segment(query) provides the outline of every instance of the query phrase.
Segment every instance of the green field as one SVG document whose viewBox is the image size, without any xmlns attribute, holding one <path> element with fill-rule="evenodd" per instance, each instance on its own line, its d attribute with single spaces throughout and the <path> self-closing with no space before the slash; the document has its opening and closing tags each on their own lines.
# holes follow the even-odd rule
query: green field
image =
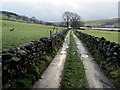
<svg viewBox="0 0 120 90">
<path fill-rule="evenodd" d="M 50 26 L 37 24 L 23 23 L 13 21 L 1 20 L 0 19 L 0 24 L 2 21 L 2 45 L 3 49 L 7 49 L 15 47 L 19 45 L 27 43 L 31 41 L 38 40 L 42 37 L 48 37 L 49 35 L 50 29 L 51 31 L 54 27 L 55 26 Z M 62 28 L 63 27 L 58 27 L 58 30 L 59 32 Z M 14 28 L 14 31 L 10 31 L 9 29 L 12 28 Z"/>
<path fill-rule="evenodd" d="M 96 30 L 91 30 L 85 29 L 87 30 L 78 30 L 84 33 L 86 33 L 96 37 L 101 37 L 99 38 L 103 37 L 107 40 L 113 42 L 119 43 L 120 45 L 119 35 L 120 37 L 120 32 L 110 31 Z"/>
</svg>

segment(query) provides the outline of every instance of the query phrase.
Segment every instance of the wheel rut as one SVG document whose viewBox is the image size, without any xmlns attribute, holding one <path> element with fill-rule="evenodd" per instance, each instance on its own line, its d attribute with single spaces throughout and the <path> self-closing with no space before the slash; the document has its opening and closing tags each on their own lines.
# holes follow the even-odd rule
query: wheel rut
<svg viewBox="0 0 120 90">
<path fill-rule="evenodd" d="M 94 60 L 94 59 L 90 53 L 89 53 L 87 49 L 84 45 L 76 36 L 77 35 L 72 34 L 74 35 L 74 38 L 76 42 L 78 50 L 78 54 L 79 54 L 81 59 L 83 62 L 83 63 L 85 70 L 88 83 L 90 88 L 113 88 L 113 86 L 108 79 L 103 73 L 100 68 Z"/>
<path fill-rule="evenodd" d="M 66 37 L 62 47 L 58 52 L 57 54 L 50 64 L 46 70 L 42 75 L 42 78 L 37 81 L 33 86 L 32 88 L 59 88 L 61 79 L 62 72 L 64 65 L 65 60 L 67 55 L 67 51 L 69 43 L 69 37 L 70 31 L 69 31 Z"/>
</svg>

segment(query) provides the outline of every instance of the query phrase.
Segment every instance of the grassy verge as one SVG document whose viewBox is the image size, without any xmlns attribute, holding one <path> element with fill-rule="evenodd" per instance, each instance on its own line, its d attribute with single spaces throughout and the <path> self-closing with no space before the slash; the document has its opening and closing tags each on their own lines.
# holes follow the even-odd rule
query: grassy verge
<svg viewBox="0 0 120 90">
<path fill-rule="evenodd" d="M 61 88 L 88 88 L 88 86 L 86 78 L 84 69 L 82 61 L 81 62 L 80 58 L 77 53 L 77 49 L 75 41 L 72 34 L 71 36 L 70 34 L 70 40 L 69 49 L 65 64 L 64 69 L 63 75 L 61 83 Z"/>
</svg>

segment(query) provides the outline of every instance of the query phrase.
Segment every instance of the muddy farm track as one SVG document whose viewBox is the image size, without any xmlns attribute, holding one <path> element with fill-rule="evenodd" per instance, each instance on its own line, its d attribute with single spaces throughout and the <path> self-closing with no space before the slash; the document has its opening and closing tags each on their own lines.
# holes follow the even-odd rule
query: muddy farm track
<svg viewBox="0 0 120 90">
<path fill-rule="evenodd" d="M 81 60 L 83 63 L 85 71 L 88 84 L 89 87 L 92 88 L 113 88 L 113 86 L 108 79 L 103 73 L 97 64 L 94 60 L 94 59 L 82 42 L 76 37 L 72 31 L 69 31 L 67 35 L 63 44 L 63 46 L 59 51 L 56 56 L 51 63 L 47 69 L 43 74 L 41 79 L 40 79 L 34 84 L 32 88 L 59 88 L 60 86 L 60 82 L 62 77 L 61 76 L 64 69 L 64 65 L 68 51 L 67 53 L 67 49 L 69 48 L 69 40 L 70 34 L 72 34 L 75 40 L 77 47 L 78 51 L 77 49 L 78 55 L 79 55 Z"/>
</svg>

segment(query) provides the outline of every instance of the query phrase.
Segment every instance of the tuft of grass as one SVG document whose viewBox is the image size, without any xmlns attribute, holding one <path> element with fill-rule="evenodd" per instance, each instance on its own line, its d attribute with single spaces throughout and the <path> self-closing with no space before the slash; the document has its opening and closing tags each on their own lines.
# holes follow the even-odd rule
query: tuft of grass
<svg viewBox="0 0 120 90">
<path fill-rule="evenodd" d="M 70 41 L 68 53 L 64 67 L 64 70 L 62 79 L 61 84 L 61 88 L 64 88 L 62 89 L 67 88 L 88 88 L 88 84 L 87 82 L 85 73 L 83 64 L 81 60 L 80 59 L 80 58 L 77 53 L 77 49 L 75 41 L 72 34 L 71 36 L 70 34 Z"/>
</svg>

